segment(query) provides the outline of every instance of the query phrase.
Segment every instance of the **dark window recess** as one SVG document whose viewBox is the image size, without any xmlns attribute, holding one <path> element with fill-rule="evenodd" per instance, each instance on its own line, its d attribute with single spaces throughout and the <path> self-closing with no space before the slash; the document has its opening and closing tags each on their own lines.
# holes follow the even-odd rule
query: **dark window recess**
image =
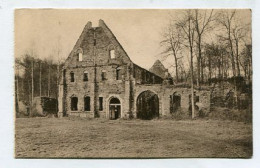
<svg viewBox="0 0 260 168">
<path fill-rule="evenodd" d="M 96 39 L 94 39 L 94 46 L 96 46 Z"/>
<path fill-rule="evenodd" d="M 86 97 L 84 97 L 84 111 L 90 111 L 90 97 L 88 96 Z"/>
<path fill-rule="evenodd" d="M 75 81 L 74 77 L 74 73 L 72 71 L 70 74 L 70 81 L 73 82 Z"/>
<path fill-rule="evenodd" d="M 150 83 L 150 73 L 146 73 L 146 83 Z"/>
<path fill-rule="evenodd" d="M 174 95 L 170 95 L 170 112 L 172 113 L 177 112 L 178 108 L 179 109 L 181 105 L 181 96 L 176 95 L 172 94 Z"/>
<path fill-rule="evenodd" d="M 77 111 L 78 109 L 78 98 L 76 97 L 72 97 L 71 100 L 71 110 L 73 111 Z"/>
<path fill-rule="evenodd" d="M 140 71 L 141 78 L 141 82 L 142 84 L 146 83 L 146 73 L 144 71 Z"/>
<path fill-rule="evenodd" d="M 84 72 L 83 81 L 88 81 L 88 73 Z"/>
<path fill-rule="evenodd" d="M 195 98 L 196 102 L 199 102 L 199 96 L 196 96 L 196 100 Z"/>
<path fill-rule="evenodd" d="M 106 80 L 106 72 L 102 72 L 101 74 L 101 78 L 102 80 Z"/>
<path fill-rule="evenodd" d="M 99 111 L 103 111 L 103 97 L 99 97 Z"/>
<path fill-rule="evenodd" d="M 64 68 L 63 73 L 63 78 L 67 77 L 66 76 L 66 70 Z"/>
<path fill-rule="evenodd" d="M 120 69 L 116 69 L 116 80 L 121 80 L 122 78 L 121 70 Z"/>
</svg>

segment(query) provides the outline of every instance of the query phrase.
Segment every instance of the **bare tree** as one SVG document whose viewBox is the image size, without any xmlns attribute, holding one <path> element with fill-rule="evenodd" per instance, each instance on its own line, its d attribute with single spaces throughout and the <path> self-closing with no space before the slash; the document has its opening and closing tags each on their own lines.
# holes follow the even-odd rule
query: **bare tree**
<svg viewBox="0 0 260 168">
<path fill-rule="evenodd" d="M 252 45 L 250 44 L 245 44 L 245 45 L 241 53 L 240 64 L 243 69 L 245 78 L 250 82 L 251 81 L 252 69 Z"/>
<path fill-rule="evenodd" d="M 181 49 L 181 36 L 179 32 L 176 28 L 175 25 L 171 24 L 167 27 L 167 29 L 163 36 L 165 40 L 161 41 L 161 45 L 165 47 L 166 48 L 164 52 L 162 52 L 162 54 L 166 54 L 165 57 L 167 57 L 173 55 L 174 61 L 174 66 L 173 66 L 175 69 L 176 81 L 178 84 L 179 80 L 179 75 L 178 70 L 179 66 L 178 64 L 178 60 L 182 58 L 180 53 Z"/>
<path fill-rule="evenodd" d="M 245 30 L 243 26 L 241 24 L 240 26 L 236 24 L 232 29 L 232 34 L 235 45 L 236 60 L 237 74 L 239 77 L 240 75 L 240 65 L 239 50 L 240 44 L 239 44 L 245 36 L 245 31 L 243 30 Z"/>
<path fill-rule="evenodd" d="M 61 56 L 61 50 L 62 52 L 61 47 L 60 37 L 61 38 L 59 35 L 58 37 L 57 43 L 54 50 L 54 55 L 56 55 L 57 61 L 57 70 L 56 77 L 57 75 L 56 79 L 57 77 L 56 85 L 57 83 L 57 88 L 59 88 L 60 76 L 60 68 L 62 64 L 64 61 Z M 58 93 L 57 91 L 56 97 L 58 98 L 59 91 Z"/>
<path fill-rule="evenodd" d="M 51 81 L 51 70 L 52 60 L 49 60 L 48 65 L 48 83 L 47 96 L 50 97 Z"/>
<path fill-rule="evenodd" d="M 180 60 L 179 63 L 180 70 L 181 74 L 180 78 L 181 82 L 185 82 L 183 81 L 187 82 L 187 73 L 185 69 L 185 67 L 182 60 Z"/>
<path fill-rule="evenodd" d="M 30 54 L 32 58 L 31 61 L 31 102 L 30 104 L 32 110 L 32 106 L 34 99 L 34 89 L 35 91 L 34 84 L 34 63 L 36 55 L 34 47 L 34 43 L 32 46 L 32 49 L 30 50 Z M 30 112 L 30 116 L 32 113 L 33 112 Z"/>
<path fill-rule="evenodd" d="M 190 61 L 191 79 L 191 100 L 192 118 L 196 117 L 195 116 L 195 112 L 194 93 L 194 89 L 193 64 L 193 55 L 195 36 L 195 27 L 196 25 L 194 21 L 194 14 L 192 10 L 186 10 L 183 16 L 176 24 L 177 28 L 181 30 L 183 33 L 183 37 L 186 41 L 185 47 L 186 46 L 187 46 L 189 50 L 190 56 Z"/>
<path fill-rule="evenodd" d="M 18 114 L 19 110 L 19 99 L 20 101 L 19 96 L 19 75 L 20 75 L 19 73 L 21 65 L 20 66 L 20 61 L 17 59 L 15 59 L 15 74 L 16 72 L 15 79 L 16 83 L 14 84 L 16 84 L 15 91 L 15 99 L 16 107 L 15 105 L 16 109 L 16 115 Z"/>
<path fill-rule="evenodd" d="M 200 10 L 196 9 L 195 12 L 195 18 L 194 16 L 195 22 L 195 27 L 197 38 L 196 42 L 197 44 L 198 53 L 197 60 L 197 69 L 198 85 L 200 85 L 201 79 L 203 82 L 203 76 L 201 73 L 202 55 L 202 43 L 203 35 L 209 30 L 213 28 L 210 26 L 210 22 L 214 21 L 213 20 L 213 9 L 208 12 L 208 10 Z"/>
<path fill-rule="evenodd" d="M 39 90 L 40 94 L 39 92 L 41 98 L 42 94 L 42 68 L 41 61 L 39 61 Z"/>
<path fill-rule="evenodd" d="M 233 45 L 232 30 L 234 28 L 232 28 L 234 20 L 234 17 L 236 13 L 236 10 L 234 10 L 230 12 L 228 11 L 221 11 L 220 15 L 219 16 L 218 22 L 223 26 L 226 33 L 225 35 L 221 36 L 220 36 L 222 40 L 228 41 L 229 51 L 231 57 L 231 61 L 233 76 L 236 76 L 236 67 L 235 62 L 234 49 Z"/>
</svg>

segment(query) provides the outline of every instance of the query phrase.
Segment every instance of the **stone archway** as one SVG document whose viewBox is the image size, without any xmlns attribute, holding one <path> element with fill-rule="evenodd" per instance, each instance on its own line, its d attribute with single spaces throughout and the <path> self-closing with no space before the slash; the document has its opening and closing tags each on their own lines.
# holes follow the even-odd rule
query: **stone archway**
<svg viewBox="0 0 260 168">
<path fill-rule="evenodd" d="M 112 97 L 109 102 L 109 119 L 114 120 L 120 118 L 121 118 L 121 109 L 122 111 L 121 107 L 121 103 L 119 99 L 115 97 Z"/>
<path fill-rule="evenodd" d="M 137 98 L 136 102 L 137 118 L 143 119 L 145 120 L 149 120 L 154 118 L 158 118 L 159 116 L 159 100 L 158 95 L 153 92 L 149 90 L 148 90 L 139 94 L 139 95 Z"/>
</svg>

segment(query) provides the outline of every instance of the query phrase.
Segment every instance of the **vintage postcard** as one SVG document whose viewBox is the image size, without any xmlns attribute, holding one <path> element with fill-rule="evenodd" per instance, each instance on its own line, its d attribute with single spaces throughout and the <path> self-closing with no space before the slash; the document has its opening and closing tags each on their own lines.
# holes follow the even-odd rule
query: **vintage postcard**
<svg viewBox="0 0 260 168">
<path fill-rule="evenodd" d="M 251 9 L 245 9 L 16 9 L 14 13 L 15 37 L 15 158 L 251 158 L 253 154 L 252 121 L 252 32 Z"/>
</svg>

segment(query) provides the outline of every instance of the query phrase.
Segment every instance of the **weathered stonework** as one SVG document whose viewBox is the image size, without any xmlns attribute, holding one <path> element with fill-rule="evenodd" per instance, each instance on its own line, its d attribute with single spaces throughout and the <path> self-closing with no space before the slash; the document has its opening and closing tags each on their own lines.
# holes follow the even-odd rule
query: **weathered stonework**
<svg viewBox="0 0 260 168">
<path fill-rule="evenodd" d="M 165 116 L 170 115 L 170 95 L 177 92 L 181 97 L 181 108 L 188 112 L 189 106 L 189 99 L 190 89 L 184 88 L 178 88 L 165 82 L 163 78 L 151 72 L 140 67 L 132 62 L 127 54 L 114 35 L 101 19 L 98 27 L 92 27 L 90 22 L 88 22 L 65 63 L 63 70 L 59 88 L 59 116 L 63 116 L 72 115 L 84 117 L 101 117 L 114 119 L 119 118 L 128 118 L 137 116 L 137 99 L 140 94 L 148 90 L 156 94 L 159 100 L 158 104 L 159 108 L 159 116 Z M 201 98 L 204 102 L 200 102 L 204 109 L 209 109 L 210 103 Z M 197 91 L 197 95 L 206 97 L 210 94 L 207 92 Z M 78 55 L 82 54 L 82 58 Z"/>
</svg>

